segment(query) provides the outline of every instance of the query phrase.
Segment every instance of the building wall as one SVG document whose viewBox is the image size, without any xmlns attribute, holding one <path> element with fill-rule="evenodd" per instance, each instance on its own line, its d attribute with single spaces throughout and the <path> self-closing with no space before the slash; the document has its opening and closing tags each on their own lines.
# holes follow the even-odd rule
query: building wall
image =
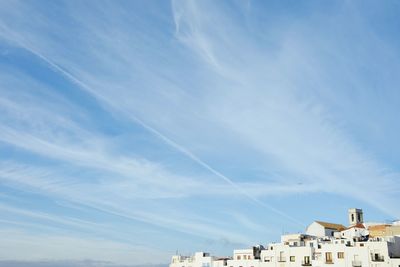
<svg viewBox="0 0 400 267">
<path fill-rule="evenodd" d="M 237 259 L 219 260 L 203 253 L 197 253 L 192 257 L 173 256 L 170 267 L 298 267 L 302 266 L 323 267 L 332 267 L 336 266 L 345 267 L 400 267 L 400 241 L 400 237 L 389 237 L 363 242 L 354 242 L 342 239 L 316 240 L 307 240 L 300 246 L 285 245 L 285 243 L 279 243 L 270 245 L 260 253 L 260 259 L 249 259 L 249 257 Z M 253 251 L 251 248 L 247 250 L 235 250 L 234 256 L 247 254 Z M 311 265 L 305 265 L 305 257 L 309 257 Z M 388 256 L 394 256 L 399 258 L 395 259 Z"/>
<path fill-rule="evenodd" d="M 261 259 L 262 263 L 259 265 L 262 267 L 296 267 L 301 266 L 305 256 L 307 256 L 311 259 L 313 252 L 313 248 L 309 246 L 292 246 L 281 244 L 274 244 L 272 250 L 270 249 L 261 251 Z"/>
<path fill-rule="evenodd" d="M 387 235 L 386 230 L 386 229 L 388 225 L 373 225 L 368 228 L 370 235 L 370 237 L 380 237 L 385 236 Z"/>
<path fill-rule="evenodd" d="M 258 260 L 228 260 L 227 263 L 227 267 L 259 267 L 260 265 L 260 261 Z"/>
<path fill-rule="evenodd" d="M 306 229 L 306 234 L 308 235 L 320 237 L 326 236 L 325 228 L 323 226 L 316 222 L 312 222 Z"/>
<path fill-rule="evenodd" d="M 207 253 L 202 252 L 198 252 L 192 257 L 181 256 L 177 255 L 173 256 L 171 262 L 170 267 L 214 267 L 213 264 L 213 257 L 209 256 L 209 254 Z"/>
<path fill-rule="evenodd" d="M 236 260 L 245 260 L 254 259 L 253 250 L 254 249 L 240 249 L 238 250 L 234 250 L 234 254 L 233 259 Z"/>
<path fill-rule="evenodd" d="M 386 235 L 389 236 L 400 236 L 400 225 L 394 225 L 392 226 L 387 226 L 386 229 Z"/>
<path fill-rule="evenodd" d="M 371 239 L 365 242 L 356 242 L 351 239 L 323 238 L 312 238 L 308 236 L 300 235 L 292 235 L 281 238 L 285 242 L 271 244 L 261 250 L 260 259 L 255 259 L 255 248 L 235 250 L 232 259 L 219 260 L 204 253 L 200 252 L 191 257 L 173 256 L 170 267 L 302 267 L 332 267 L 336 266 L 345 267 L 400 267 L 400 236 L 382 237 Z M 305 257 L 307 256 L 311 265 L 305 264 Z"/>
<path fill-rule="evenodd" d="M 395 258 L 397 259 L 392 259 L 391 262 L 390 267 L 400 267 L 400 258 Z"/>
</svg>

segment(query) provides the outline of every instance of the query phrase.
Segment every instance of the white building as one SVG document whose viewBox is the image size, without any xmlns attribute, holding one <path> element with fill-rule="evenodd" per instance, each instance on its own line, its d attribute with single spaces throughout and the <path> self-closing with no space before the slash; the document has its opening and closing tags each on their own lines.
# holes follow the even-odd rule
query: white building
<svg viewBox="0 0 400 267">
<path fill-rule="evenodd" d="M 318 237 L 333 236 L 335 232 L 339 232 L 345 229 L 346 227 L 340 224 L 319 221 L 315 221 L 309 225 L 306 229 L 306 234 L 312 236 Z"/>
<path fill-rule="evenodd" d="M 361 209 L 352 208 L 348 210 L 348 214 L 349 222 L 350 226 L 353 226 L 358 224 L 362 224 L 363 222 L 363 213 Z"/>
<path fill-rule="evenodd" d="M 221 258 L 211 256 L 207 253 L 201 252 L 196 253 L 192 256 L 184 256 L 176 255 L 172 257 L 170 267 L 297 267 L 304 266 L 327 267 L 341 266 L 342 267 L 400 267 L 400 236 L 386 236 L 369 238 L 367 229 L 363 224 L 362 210 L 358 209 L 349 209 L 349 221 L 350 225 L 347 229 L 343 225 L 316 221 L 309 225 L 306 230 L 306 234 L 298 234 L 282 235 L 280 243 L 273 243 L 266 246 L 258 246 L 247 249 L 237 249 L 233 251 L 233 256 Z"/>
</svg>

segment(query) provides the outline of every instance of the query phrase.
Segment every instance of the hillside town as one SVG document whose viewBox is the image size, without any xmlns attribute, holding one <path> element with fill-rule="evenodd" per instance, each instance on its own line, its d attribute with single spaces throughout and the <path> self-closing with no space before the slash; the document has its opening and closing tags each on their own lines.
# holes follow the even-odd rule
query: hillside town
<svg viewBox="0 0 400 267">
<path fill-rule="evenodd" d="M 286 267 L 298 267 L 303 266 L 326 267 L 338 266 L 345 267 L 400 267 L 400 220 L 389 223 L 374 223 L 364 222 L 362 209 L 353 208 L 348 210 L 349 227 L 334 223 L 315 221 L 308 226 L 304 233 L 282 235 L 280 243 L 272 243 L 265 246 L 260 245 L 245 249 L 237 249 L 233 251 L 233 256 L 227 257 L 216 257 L 204 252 L 198 252 L 191 256 L 174 255 L 171 260 L 170 267 Z"/>
</svg>

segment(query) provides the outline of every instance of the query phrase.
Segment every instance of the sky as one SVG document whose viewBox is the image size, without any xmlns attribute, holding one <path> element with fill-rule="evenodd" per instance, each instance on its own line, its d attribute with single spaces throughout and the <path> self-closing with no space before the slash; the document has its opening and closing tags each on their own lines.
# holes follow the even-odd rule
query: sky
<svg viewBox="0 0 400 267">
<path fill-rule="evenodd" d="M 281 234 L 302 232 L 311 221 L 318 220 L 347 224 L 347 210 L 354 207 L 363 209 L 365 220 L 387 222 L 400 218 L 399 196 L 400 190 L 400 123 L 400 35 L 400 3 L 396 1 L 206 1 L 38 1 L 4 0 L 0 5 L 0 266 L 114 267 L 119 266 L 166 266 L 175 253 L 190 254 L 196 251 L 207 251 L 217 255 L 231 256 L 233 249 L 279 241 Z"/>
</svg>

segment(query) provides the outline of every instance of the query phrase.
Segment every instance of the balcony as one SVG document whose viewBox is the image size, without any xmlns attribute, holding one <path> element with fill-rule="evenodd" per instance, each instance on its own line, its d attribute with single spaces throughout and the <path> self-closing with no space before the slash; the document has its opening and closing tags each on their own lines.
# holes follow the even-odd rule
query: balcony
<svg viewBox="0 0 400 267">
<path fill-rule="evenodd" d="M 362 262 L 360 261 L 352 261 L 352 266 L 355 267 L 362 267 Z"/>
<path fill-rule="evenodd" d="M 312 266 L 311 262 L 309 261 L 302 261 L 302 264 L 300 265 L 305 266 Z"/>
<path fill-rule="evenodd" d="M 331 260 L 327 260 L 326 259 L 325 264 L 333 264 L 333 261 Z"/>
<path fill-rule="evenodd" d="M 377 255 L 373 257 L 372 256 L 372 261 L 375 262 L 384 262 L 384 256 L 378 255 L 380 256 Z"/>
<path fill-rule="evenodd" d="M 278 257 L 277 260 L 279 262 L 286 262 L 286 257 Z"/>
</svg>

